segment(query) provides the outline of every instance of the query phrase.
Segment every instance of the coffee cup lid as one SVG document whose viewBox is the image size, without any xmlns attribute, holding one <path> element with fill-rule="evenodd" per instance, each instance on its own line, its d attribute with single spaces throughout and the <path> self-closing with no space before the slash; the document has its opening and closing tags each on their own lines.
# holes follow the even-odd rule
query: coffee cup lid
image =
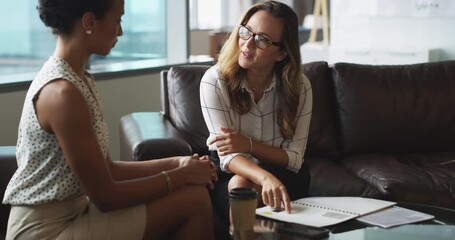
<svg viewBox="0 0 455 240">
<path fill-rule="evenodd" d="M 257 198 L 258 193 L 257 192 L 254 188 L 235 188 L 230 191 L 229 196 L 232 199 L 253 199 Z"/>
</svg>

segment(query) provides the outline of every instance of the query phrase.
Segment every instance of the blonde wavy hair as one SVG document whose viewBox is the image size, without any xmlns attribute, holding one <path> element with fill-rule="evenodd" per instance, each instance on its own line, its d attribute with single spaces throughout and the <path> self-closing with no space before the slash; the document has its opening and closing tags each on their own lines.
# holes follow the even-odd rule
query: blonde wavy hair
<svg viewBox="0 0 455 240">
<path fill-rule="evenodd" d="M 246 69 L 243 69 L 238 63 L 238 59 L 240 51 L 238 44 L 239 37 L 238 32 L 240 25 L 246 25 L 250 18 L 258 11 L 264 11 L 276 18 L 282 19 L 283 23 L 283 30 L 280 42 L 283 44 L 280 50 L 287 52 L 287 56 L 281 61 L 275 63 L 274 72 L 277 76 L 276 86 L 278 98 L 277 115 L 277 119 L 281 134 L 286 139 L 291 139 L 295 132 L 297 109 L 299 101 L 300 91 L 300 84 L 302 76 L 300 51 L 300 47 L 298 39 L 298 19 L 296 14 L 288 5 L 274 1 L 268 1 L 255 4 L 245 13 L 240 22 L 239 26 L 235 27 L 223 46 L 219 54 L 218 63 L 221 77 L 227 81 L 230 99 L 233 110 L 240 114 L 245 114 L 251 109 L 251 103 L 249 95 L 246 91 L 242 91 L 242 82 L 246 77 Z"/>
</svg>

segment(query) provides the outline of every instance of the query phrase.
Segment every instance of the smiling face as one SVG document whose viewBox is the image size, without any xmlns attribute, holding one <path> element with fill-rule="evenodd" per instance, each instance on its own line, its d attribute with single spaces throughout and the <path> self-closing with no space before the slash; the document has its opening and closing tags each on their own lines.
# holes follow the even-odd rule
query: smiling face
<svg viewBox="0 0 455 240">
<path fill-rule="evenodd" d="M 275 45 L 269 45 L 264 49 L 260 49 L 255 45 L 253 35 L 249 39 L 245 40 L 239 37 L 238 42 L 240 50 L 238 61 L 239 65 L 243 68 L 264 71 L 268 71 L 272 69 L 277 61 L 281 61 L 286 56 L 286 52 L 285 52 Z M 252 15 L 245 26 L 251 32 L 262 36 L 273 42 L 280 42 L 283 29 L 283 22 L 281 19 L 274 17 L 262 10 L 260 10 Z"/>
</svg>

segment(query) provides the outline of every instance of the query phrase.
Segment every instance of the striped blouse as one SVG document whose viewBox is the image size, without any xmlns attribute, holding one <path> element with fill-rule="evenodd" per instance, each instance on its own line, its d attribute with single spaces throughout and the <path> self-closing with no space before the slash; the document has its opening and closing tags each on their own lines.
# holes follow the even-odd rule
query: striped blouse
<svg viewBox="0 0 455 240">
<path fill-rule="evenodd" d="M 275 75 L 270 85 L 265 91 L 262 99 L 256 104 L 254 101 L 254 93 L 248 86 L 246 81 L 242 83 L 244 90 L 249 92 L 251 97 L 252 106 L 248 113 L 240 115 L 232 109 L 228 92 L 228 86 L 226 81 L 220 78 L 218 68 L 218 64 L 207 70 L 201 81 L 200 90 L 200 99 L 202 112 L 210 134 L 207 143 L 216 136 L 222 134 L 221 127 L 234 129 L 243 135 L 266 144 L 280 148 L 286 151 L 289 159 L 287 169 L 294 172 L 298 172 L 304 160 L 304 155 L 307 142 L 312 110 L 312 92 L 311 85 L 306 76 L 302 77 L 300 98 L 297 113 L 297 122 L 295 134 L 292 139 L 284 139 L 281 134 L 279 126 L 276 121 L 278 97 L 275 86 L 277 79 Z M 248 158 L 256 163 L 260 163 L 260 159 L 256 159 L 252 155 L 243 153 L 232 153 L 224 156 L 220 156 L 220 165 L 222 170 L 228 172 L 228 166 L 231 160 L 239 154 Z M 216 144 L 209 145 L 209 150 L 216 150 Z"/>
</svg>

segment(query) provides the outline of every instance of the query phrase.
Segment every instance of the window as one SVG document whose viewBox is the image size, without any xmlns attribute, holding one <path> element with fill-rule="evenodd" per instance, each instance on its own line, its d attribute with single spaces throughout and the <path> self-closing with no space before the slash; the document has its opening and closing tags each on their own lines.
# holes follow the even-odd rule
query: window
<svg viewBox="0 0 455 240">
<path fill-rule="evenodd" d="M 46 28 L 39 18 L 38 13 L 36 9 L 37 1 L 4 1 L 0 10 L 0 76 L 5 75 L 21 73 L 36 73 L 42 65 L 53 52 L 55 45 L 55 38 L 50 29 Z M 166 0 L 129 0 L 125 2 L 125 13 L 122 23 L 124 35 L 119 40 L 116 46 L 107 57 L 93 55 L 90 62 L 91 68 L 96 69 L 108 64 L 129 61 L 149 59 L 159 59 L 166 58 L 166 34 L 167 30 L 166 23 Z"/>
<path fill-rule="evenodd" d="M 122 19 L 123 34 L 109 55 L 105 57 L 96 55 L 92 56 L 91 63 L 92 67 L 108 64 L 114 62 L 118 62 L 136 60 L 166 58 L 166 11 L 165 0 L 129 0 L 125 2 L 125 14 Z"/>
<path fill-rule="evenodd" d="M 217 29 L 222 27 L 222 13 L 221 8 L 222 0 L 190 0 L 190 29 Z"/>
<path fill-rule="evenodd" d="M 42 59 L 53 51 L 53 45 L 55 41 L 52 35 L 46 31 L 43 25 L 40 21 L 35 7 L 35 1 L 9 1 L 5 1 L 0 9 L 0 15 L 2 19 L 0 22 L 0 74 L 12 74 L 18 72 L 36 71 L 42 63 Z"/>
<path fill-rule="evenodd" d="M 236 1 L 228 0 L 190 0 L 190 29 L 213 29 L 230 28 L 238 23 L 239 19 L 245 10 L 249 8 L 255 1 L 251 0 L 240 0 Z"/>
</svg>

